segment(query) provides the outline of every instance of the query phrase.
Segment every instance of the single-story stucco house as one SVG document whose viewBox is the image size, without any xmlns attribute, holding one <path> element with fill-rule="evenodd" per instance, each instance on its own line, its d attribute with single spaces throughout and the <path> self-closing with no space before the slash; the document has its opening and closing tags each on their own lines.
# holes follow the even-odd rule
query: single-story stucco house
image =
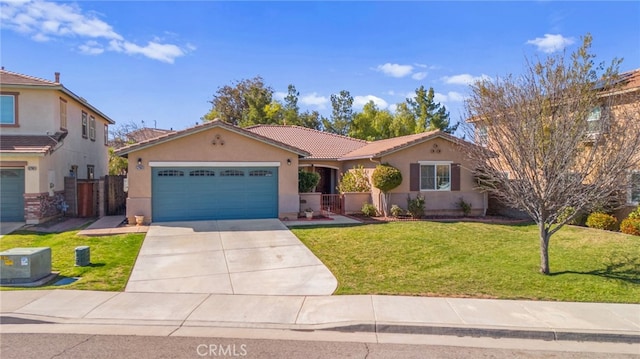
<svg viewBox="0 0 640 359">
<path fill-rule="evenodd" d="M 130 222 L 136 214 L 145 216 L 145 221 L 166 221 L 207 219 L 296 218 L 301 210 L 300 197 L 298 190 L 298 173 L 300 169 L 318 172 L 322 177 L 316 191 L 328 194 L 334 194 L 342 174 L 357 166 L 363 166 L 370 175 L 377 164 L 387 163 L 399 169 L 403 175 L 403 183 L 391 192 L 391 203 L 406 209 L 408 195 L 415 198 L 419 193 L 426 198 L 426 215 L 453 215 L 462 213 L 457 203 L 461 198 L 472 205 L 472 215 L 484 215 L 487 204 L 486 194 L 476 190 L 472 167 L 464 151 L 477 150 L 477 146 L 440 131 L 435 131 L 370 142 L 296 126 L 263 125 L 241 128 L 216 120 L 183 130 L 167 134 L 119 149 L 116 154 L 129 158 L 127 213 Z M 379 192 L 373 188 L 369 201 L 379 207 Z"/>
</svg>

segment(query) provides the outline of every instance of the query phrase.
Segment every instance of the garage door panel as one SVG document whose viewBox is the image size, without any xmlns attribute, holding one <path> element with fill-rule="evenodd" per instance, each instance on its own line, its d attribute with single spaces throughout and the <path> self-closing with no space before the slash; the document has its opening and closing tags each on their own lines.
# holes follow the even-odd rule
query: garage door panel
<svg viewBox="0 0 640 359">
<path fill-rule="evenodd" d="M 0 169 L 0 221 L 24 221 L 24 200 L 25 180 L 24 169 Z"/>
<path fill-rule="evenodd" d="M 278 168 L 236 168 L 232 167 L 212 168 L 201 168 L 154 168 L 152 172 L 152 215 L 154 221 L 226 219 L 276 218 L 278 213 Z"/>
</svg>

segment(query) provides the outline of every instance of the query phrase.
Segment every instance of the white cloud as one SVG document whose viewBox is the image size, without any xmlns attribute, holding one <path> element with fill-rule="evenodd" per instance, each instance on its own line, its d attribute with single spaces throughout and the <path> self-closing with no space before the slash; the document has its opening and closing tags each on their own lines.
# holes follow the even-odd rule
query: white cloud
<svg viewBox="0 0 640 359">
<path fill-rule="evenodd" d="M 415 80 L 421 80 L 427 77 L 427 72 L 416 72 L 410 77 Z"/>
<path fill-rule="evenodd" d="M 464 96 L 457 92 L 451 91 L 446 94 L 444 94 L 436 92 L 434 95 L 434 101 L 438 103 L 445 103 L 460 102 L 464 101 Z"/>
<path fill-rule="evenodd" d="M 363 108 L 368 102 L 373 101 L 379 109 L 385 109 L 388 107 L 388 103 L 383 99 L 372 95 L 367 95 L 365 96 L 354 96 L 353 107 L 359 109 Z"/>
<path fill-rule="evenodd" d="M 105 52 L 105 46 L 97 41 L 102 41 L 109 44 L 106 50 L 119 52 L 131 55 L 141 55 L 151 59 L 169 63 L 173 63 L 177 57 L 183 56 L 188 52 L 196 48 L 189 44 L 184 49 L 177 45 L 164 43 L 156 40 L 150 41 L 144 46 L 128 41 L 121 35 L 114 30 L 112 26 L 91 12 L 85 12 L 76 4 L 69 4 L 39 0 L 30 1 L 2 1 L 0 5 L 0 26 L 29 36 L 35 41 L 41 42 L 64 38 L 92 39 L 93 43 L 86 42 L 77 48 L 84 54 L 96 55 Z"/>
<path fill-rule="evenodd" d="M 277 91 L 275 92 L 274 92 L 273 96 L 276 100 L 283 101 L 288 94 L 289 93 Z"/>
<path fill-rule="evenodd" d="M 559 34 L 545 34 L 543 38 L 536 38 L 532 40 L 529 40 L 525 43 L 535 45 L 539 51 L 546 53 L 551 53 L 562 50 L 566 47 L 574 43 L 576 41 L 572 38 L 567 38 Z"/>
<path fill-rule="evenodd" d="M 377 66 L 376 70 L 383 73 L 388 76 L 399 78 L 404 77 L 412 73 L 413 69 L 413 65 L 402 65 L 398 64 L 384 63 L 386 64 Z"/>
<path fill-rule="evenodd" d="M 300 103 L 301 103 L 308 106 L 315 106 L 319 109 L 324 109 L 329 102 L 328 98 L 324 96 L 320 96 L 315 92 L 312 93 L 299 98 Z"/>
<path fill-rule="evenodd" d="M 96 41 L 90 40 L 92 41 L 88 41 L 84 44 L 79 46 L 78 49 L 79 49 L 81 53 L 89 55 L 98 55 L 103 53 L 104 52 L 104 48 Z"/>
<path fill-rule="evenodd" d="M 464 85 L 468 85 L 472 84 L 477 81 L 487 80 L 491 78 L 487 75 L 483 74 L 480 76 L 473 76 L 469 74 L 460 74 L 458 75 L 450 76 L 446 76 L 442 78 L 445 83 L 449 84 Z"/>
</svg>

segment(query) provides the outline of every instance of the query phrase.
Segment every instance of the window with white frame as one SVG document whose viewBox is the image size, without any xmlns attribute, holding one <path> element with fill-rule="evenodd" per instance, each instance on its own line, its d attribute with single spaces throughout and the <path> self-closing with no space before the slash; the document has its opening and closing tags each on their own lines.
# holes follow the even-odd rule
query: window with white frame
<svg viewBox="0 0 640 359">
<path fill-rule="evenodd" d="M 92 141 L 95 141 L 96 137 L 96 127 L 95 118 L 92 116 L 90 116 L 89 121 L 89 136 Z"/>
<path fill-rule="evenodd" d="M 82 112 L 82 131 L 81 131 L 83 139 L 88 137 L 88 115 L 86 112 Z"/>
<path fill-rule="evenodd" d="M 18 125 L 17 94 L 11 93 L 2 93 L 0 96 L 0 125 L 9 126 L 14 126 Z"/>
<path fill-rule="evenodd" d="M 451 164 L 442 162 L 420 162 L 420 191 L 451 191 Z"/>
<path fill-rule="evenodd" d="M 628 200 L 630 204 L 640 205 L 640 171 L 633 171 L 631 174 Z"/>
<path fill-rule="evenodd" d="M 587 118 L 587 130 L 589 134 L 597 134 L 602 132 L 602 107 L 597 106 L 591 110 Z"/>
</svg>

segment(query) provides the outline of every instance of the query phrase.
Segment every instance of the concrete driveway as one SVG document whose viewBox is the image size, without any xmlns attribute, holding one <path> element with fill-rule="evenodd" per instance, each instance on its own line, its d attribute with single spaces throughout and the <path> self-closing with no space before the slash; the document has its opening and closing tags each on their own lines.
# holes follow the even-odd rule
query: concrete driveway
<svg viewBox="0 0 640 359">
<path fill-rule="evenodd" d="M 312 252 L 293 235 L 283 223 L 276 219 L 236 220 L 157 223 L 150 226 L 125 291 L 130 292 L 199 293 L 268 295 L 331 295 L 337 287 L 337 281 L 333 275 Z"/>
</svg>

